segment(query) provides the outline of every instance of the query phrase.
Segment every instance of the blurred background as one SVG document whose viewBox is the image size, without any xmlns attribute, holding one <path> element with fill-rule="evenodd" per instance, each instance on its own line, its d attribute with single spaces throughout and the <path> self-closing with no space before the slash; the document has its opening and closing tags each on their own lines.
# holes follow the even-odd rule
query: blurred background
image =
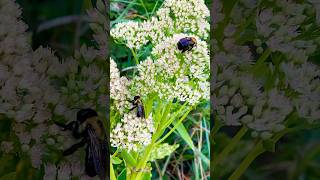
<svg viewBox="0 0 320 180">
<path fill-rule="evenodd" d="M 87 46 L 95 45 L 92 36 L 93 33 L 90 28 L 88 23 L 87 10 L 91 8 L 95 5 L 95 0 L 70 0 L 66 1 L 62 0 L 17 0 L 16 2 L 21 6 L 23 14 L 22 15 L 22 19 L 29 25 L 29 30 L 32 34 L 31 40 L 33 49 L 36 49 L 40 46 L 49 46 L 57 52 L 59 56 L 68 56 L 73 55 L 75 49 L 79 49 L 83 43 L 89 45 Z"/>
</svg>

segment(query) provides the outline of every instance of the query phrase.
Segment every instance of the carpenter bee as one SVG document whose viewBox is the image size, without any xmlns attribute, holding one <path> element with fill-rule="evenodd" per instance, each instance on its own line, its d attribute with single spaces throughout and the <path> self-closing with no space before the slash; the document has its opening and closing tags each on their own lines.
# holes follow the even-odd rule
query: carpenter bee
<svg viewBox="0 0 320 180">
<path fill-rule="evenodd" d="M 187 37 L 180 39 L 177 44 L 178 49 L 182 51 L 182 53 L 188 50 L 188 51 L 192 50 L 192 48 L 196 46 L 197 42 L 195 38 L 193 37 Z"/>
<path fill-rule="evenodd" d="M 73 145 L 69 148 L 63 151 L 63 156 L 67 156 L 72 154 L 80 148 L 86 145 L 85 170 L 88 176 L 93 177 L 97 175 L 99 176 L 101 180 L 105 180 L 106 178 L 108 163 L 107 165 L 108 148 L 108 144 L 106 134 L 103 125 L 101 121 L 97 119 L 97 112 L 89 108 L 85 109 L 81 109 L 77 114 L 77 120 L 69 123 L 65 125 L 61 123 L 56 122 L 57 125 L 63 128 L 63 130 L 71 130 L 73 135 L 77 139 L 81 139 L 81 141 Z M 83 131 L 79 130 L 80 125 L 84 125 L 85 127 Z"/>
<path fill-rule="evenodd" d="M 141 99 L 140 96 L 135 96 L 133 100 L 129 101 L 131 102 L 133 106 L 130 110 L 131 111 L 136 108 L 137 108 L 137 117 L 139 117 L 144 118 L 145 116 L 144 107 Z"/>
</svg>

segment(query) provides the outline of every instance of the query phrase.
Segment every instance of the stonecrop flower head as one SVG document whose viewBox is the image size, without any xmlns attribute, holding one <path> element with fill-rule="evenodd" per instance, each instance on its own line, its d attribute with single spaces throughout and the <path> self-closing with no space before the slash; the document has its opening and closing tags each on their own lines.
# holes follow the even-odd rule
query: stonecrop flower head
<svg viewBox="0 0 320 180">
<path fill-rule="evenodd" d="M 177 42 L 182 38 L 192 36 L 188 34 L 176 34 L 172 37 L 168 37 L 162 42 L 156 45 L 151 52 L 152 57 L 140 63 L 138 66 L 139 75 L 132 81 L 132 87 L 135 93 L 142 94 L 157 93 L 162 98 L 171 100 L 175 98 L 180 101 L 186 101 L 193 105 L 198 103 L 202 99 L 209 99 L 209 81 L 208 83 L 209 75 L 209 59 L 207 43 L 196 36 L 197 44 L 191 51 L 187 51 L 183 53 L 177 49 Z"/>
<path fill-rule="evenodd" d="M 128 89 L 129 81 L 126 77 L 120 77 L 120 73 L 117 67 L 117 65 L 111 57 L 110 60 L 110 96 L 112 100 L 113 100 L 116 107 L 119 112 L 122 113 L 126 110 L 124 109 L 129 109 L 129 106 L 130 104 L 128 100 L 131 99 L 131 94 Z"/>
<path fill-rule="evenodd" d="M 222 38 L 217 38 L 213 41 L 214 57 L 214 83 L 213 88 L 215 97 L 213 100 L 218 119 L 222 121 L 225 125 L 238 126 L 245 126 L 251 129 L 253 136 L 259 136 L 265 139 L 270 138 L 273 134 L 286 128 L 286 123 L 290 120 L 291 114 L 298 113 L 300 118 L 307 119 L 307 123 L 313 123 L 318 119 L 320 111 L 319 96 L 319 67 L 311 62 L 309 58 L 319 46 L 319 44 L 316 39 L 308 37 L 318 27 L 311 15 L 315 12 L 311 4 L 307 2 L 301 3 L 297 3 L 290 1 L 274 1 L 274 6 L 262 5 L 261 7 L 254 1 L 247 0 L 237 2 L 230 13 L 230 17 L 223 16 L 222 9 L 222 3 L 216 6 L 217 11 L 214 17 L 217 29 L 224 28 Z M 253 28 L 250 27 L 242 29 L 240 27 L 249 21 L 253 23 Z M 230 18 L 227 24 L 219 23 L 225 18 Z M 255 17 L 257 10 L 259 13 Z"/>
<path fill-rule="evenodd" d="M 151 143 L 152 134 L 154 130 L 153 123 L 152 115 L 151 115 L 147 118 L 143 118 L 137 117 L 135 113 L 127 113 L 129 114 L 125 114 L 121 120 L 115 127 L 112 131 L 110 135 L 110 140 L 111 144 L 113 147 L 117 147 L 121 149 L 126 149 L 126 150 L 138 152 L 140 147 L 140 150 L 144 147 Z"/>
<path fill-rule="evenodd" d="M 130 48 L 135 49 L 140 49 L 141 47 L 149 42 L 153 44 L 156 44 L 162 41 L 167 37 L 169 37 L 177 33 L 183 33 L 192 34 L 201 38 L 207 38 L 210 26 L 207 20 L 209 16 L 209 11 L 205 4 L 203 0 L 165 0 L 161 8 L 157 11 L 156 15 L 149 20 L 141 22 L 132 22 L 134 21 L 123 22 L 116 24 L 114 28 L 111 29 L 110 33 L 116 40 L 121 42 L 125 44 Z"/>
</svg>

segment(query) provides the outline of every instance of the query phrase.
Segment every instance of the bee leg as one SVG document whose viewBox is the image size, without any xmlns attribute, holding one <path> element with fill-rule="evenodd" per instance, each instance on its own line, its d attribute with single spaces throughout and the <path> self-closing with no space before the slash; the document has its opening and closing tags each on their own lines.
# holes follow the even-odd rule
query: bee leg
<svg viewBox="0 0 320 180">
<path fill-rule="evenodd" d="M 136 105 L 132 107 L 129 111 L 131 111 L 135 109 L 136 108 L 138 107 Z"/>
<path fill-rule="evenodd" d="M 84 136 L 84 130 L 83 132 L 79 132 L 79 123 L 75 123 L 75 124 L 72 130 L 72 134 L 74 138 L 79 139 Z"/>
<path fill-rule="evenodd" d="M 83 139 L 78 143 L 73 145 L 69 148 L 67 149 L 63 152 L 63 156 L 67 156 L 72 154 L 76 151 L 81 147 L 83 147 L 86 143 L 85 139 Z"/>
<path fill-rule="evenodd" d="M 193 49 L 194 45 L 188 47 L 188 51 L 191 51 Z"/>
<path fill-rule="evenodd" d="M 75 124 L 77 124 L 77 122 L 75 121 L 73 121 L 71 122 L 66 125 L 62 123 L 58 122 L 54 122 L 56 125 L 64 129 L 63 130 L 63 131 L 68 130 L 72 130 Z"/>
</svg>

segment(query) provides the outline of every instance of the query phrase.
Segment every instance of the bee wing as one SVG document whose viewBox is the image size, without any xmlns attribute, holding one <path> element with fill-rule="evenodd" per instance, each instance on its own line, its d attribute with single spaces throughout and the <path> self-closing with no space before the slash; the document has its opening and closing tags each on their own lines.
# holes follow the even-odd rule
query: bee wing
<svg viewBox="0 0 320 180">
<path fill-rule="evenodd" d="M 88 158 L 89 162 L 92 162 L 95 170 L 96 172 L 99 176 L 101 180 L 105 180 L 106 175 L 107 161 L 107 156 L 108 154 L 107 147 L 104 147 L 105 145 L 99 138 L 93 129 L 89 128 L 88 131 L 90 141 L 88 144 Z"/>
<path fill-rule="evenodd" d="M 137 108 L 137 116 L 140 117 L 144 118 L 145 117 L 144 108 L 142 105 L 139 105 Z"/>
</svg>

